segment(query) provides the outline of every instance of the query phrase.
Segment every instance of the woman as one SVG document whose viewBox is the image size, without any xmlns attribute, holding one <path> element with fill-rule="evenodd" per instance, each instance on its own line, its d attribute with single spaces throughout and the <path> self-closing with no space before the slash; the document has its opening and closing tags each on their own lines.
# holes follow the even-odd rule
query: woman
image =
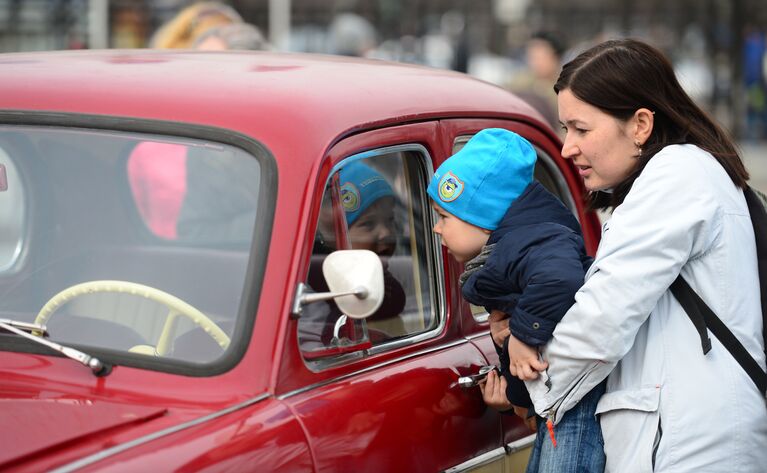
<svg viewBox="0 0 767 473">
<path fill-rule="evenodd" d="M 221 2 L 215 1 L 208 1 L 194 3 L 184 8 L 155 32 L 150 41 L 150 47 L 158 49 L 165 49 L 192 48 L 198 38 L 212 28 L 223 25 L 240 23 L 244 20 L 233 8 Z"/>
<path fill-rule="evenodd" d="M 592 208 L 614 208 L 612 218 L 603 225 L 602 241 L 574 305 L 559 324 L 543 354 L 550 367 L 537 379 L 527 383 L 537 412 L 556 424 L 563 414 L 607 376 L 607 391 L 597 406 L 604 438 L 608 472 L 677 472 L 762 472 L 767 464 L 767 411 L 764 398 L 737 362 L 713 336 L 713 349 L 705 356 L 696 330 L 668 288 L 680 273 L 765 368 L 754 235 L 743 194 L 748 175 L 729 137 L 682 90 L 667 59 L 657 50 L 636 40 L 615 40 L 597 45 L 564 66 L 556 85 L 560 120 L 566 133 L 562 154 L 573 161 L 590 192 Z"/>
</svg>

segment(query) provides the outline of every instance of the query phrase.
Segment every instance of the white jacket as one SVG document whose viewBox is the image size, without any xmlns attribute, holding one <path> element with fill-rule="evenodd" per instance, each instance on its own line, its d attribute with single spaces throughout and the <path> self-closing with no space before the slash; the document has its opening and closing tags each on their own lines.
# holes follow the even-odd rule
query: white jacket
<svg viewBox="0 0 767 473">
<path fill-rule="evenodd" d="M 623 202 L 605 225 L 597 256 L 575 298 L 576 302 L 558 325 L 542 356 L 551 364 L 545 374 L 527 385 L 537 412 L 556 421 L 602 379 L 608 378 L 607 391 L 597 406 L 604 438 L 608 472 L 767 472 L 767 410 L 764 397 L 725 348 L 711 335 L 713 349 L 704 357 L 699 336 L 688 316 L 667 289 L 680 272 L 697 292 L 764 368 L 762 325 L 754 236 L 744 196 L 712 156 L 692 145 L 670 145 L 652 158 Z"/>
</svg>

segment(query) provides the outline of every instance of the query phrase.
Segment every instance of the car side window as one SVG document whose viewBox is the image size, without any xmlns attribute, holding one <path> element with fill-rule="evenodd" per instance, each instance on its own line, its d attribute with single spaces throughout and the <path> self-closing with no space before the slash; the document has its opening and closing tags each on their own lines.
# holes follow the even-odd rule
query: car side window
<svg viewBox="0 0 767 473">
<path fill-rule="evenodd" d="M 570 193 L 564 177 L 556 166 L 552 157 L 547 154 L 537 146 L 533 145 L 537 155 L 537 159 L 534 171 L 534 179 L 541 183 L 544 187 L 561 200 L 573 213 L 578 219 L 575 203 Z M 452 154 L 457 153 L 469 140 L 474 135 L 462 135 L 455 138 L 453 143 Z M 472 313 L 477 320 L 482 321 L 486 320 L 488 315 L 484 308 L 470 304 Z"/>
<path fill-rule="evenodd" d="M 23 232 L 26 211 L 25 202 L 25 188 L 14 163 L 4 149 L 0 148 L 0 227 L 2 231 L 0 235 L 0 272 L 12 268 L 21 253 Z"/>
<path fill-rule="evenodd" d="M 307 304 L 299 321 L 299 341 L 305 359 L 311 363 L 334 363 L 345 356 L 359 357 L 372 351 L 383 350 L 392 344 L 409 343 L 413 336 L 431 331 L 440 325 L 436 309 L 436 291 L 433 258 L 435 240 L 430 230 L 430 213 L 425 188 L 428 176 L 427 153 L 422 147 L 414 145 L 384 149 L 351 157 L 337 165 L 325 187 L 306 284 L 315 292 L 328 291 L 321 268 L 324 258 L 333 251 L 344 249 L 367 249 L 377 254 L 383 263 L 385 294 L 382 306 L 372 315 L 363 321 L 346 318 L 332 301 Z"/>
</svg>

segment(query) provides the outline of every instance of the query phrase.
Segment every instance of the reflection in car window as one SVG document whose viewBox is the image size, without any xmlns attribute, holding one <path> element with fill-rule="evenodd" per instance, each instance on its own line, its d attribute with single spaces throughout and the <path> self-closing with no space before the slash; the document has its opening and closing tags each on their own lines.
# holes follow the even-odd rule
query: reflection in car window
<svg viewBox="0 0 767 473">
<path fill-rule="evenodd" d="M 437 326 L 438 320 L 434 307 L 435 298 L 431 265 L 432 238 L 428 226 L 428 211 L 423 184 L 426 180 L 424 150 L 414 151 L 392 149 L 350 158 L 339 165 L 325 187 L 309 272 L 306 283 L 315 292 L 328 291 L 321 270 L 322 262 L 327 254 L 338 249 L 369 249 L 380 256 L 384 269 L 385 298 L 378 311 L 363 321 L 338 321 L 342 314 L 332 301 L 306 305 L 299 321 L 299 341 L 306 361 L 319 362 L 353 352 L 359 355 L 364 348 L 381 345 L 427 331 Z"/>
<path fill-rule="evenodd" d="M 258 167 L 249 172 L 242 172 L 240 151 L 229 147 L 199 147 L 163 142 L 144 141 L 137 144 L 130 154 L 127 165 L 129 182 L 138 210 L 148 228 L 159 237 L 197 243 L 228 244 L 249 244 L 255 219 L 256 198 L 258 190 Z"/>
<path fill-rule="evenodd" d="M 0 127 L 0 147 L 19 167 L 9 173 L 9 191 L 21 192 L 16 173 L 25 176 L 26 193 L 35 197 L 28 202 L 30 232 L 24 236 L 24 253 L 11 277 L 0 279 L 0 317 L 47 323 L 51 339 L 59 343 L 148 355 L 196 363 L 212 362 L 222 356 L 235 334 L 252 243 L 257 236 L 258 192 L 262 176 L 259 160 L 239 148 L 200 140 L 120 132 L 39 127 Z M 0 163 L 7 165 L 10 161 L 0 154 Z M 0 192 L 0 200 L 10 194 Z"/>
<path fill-rule="evenodd" d="M 22 238 L 22 233 L 24 229 L 24 221 L 26 213 L 25 202 L 25 189 L 12 159 L 4 149 L 0 148 L 0 271 L 12 268 L 21 252 Z"/>
</svg>

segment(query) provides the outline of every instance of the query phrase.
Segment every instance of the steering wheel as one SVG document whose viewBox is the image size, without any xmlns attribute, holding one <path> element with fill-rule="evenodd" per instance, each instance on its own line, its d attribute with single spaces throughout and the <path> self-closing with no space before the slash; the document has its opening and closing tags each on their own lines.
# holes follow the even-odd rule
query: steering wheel
<svg viewBox="0 0 767 473">
<path fill-rule="evenodd" d="M 36 324 L 45 325 L 55 311 L 69 301 L 82 295 L 107 292 L 131 294 L 149 299 L 166 306 L 169 310 L 166 320 L 156 346 L 138 345 L 130 349 L 131 352 L 161 356 L 165 356 L 171 347 L 170 339 L 175 327 L 177 316 L 184 316 L 190 319 L 210 336 L 224 349 L 228 347 L 230 339 L 223 330 L 199 310 L 175 296 L 155 288 L 132 282 L 112 280 L 95 280 L 74 285 L 67 288 L 55 295 L 43 306 L 35 319 Z"/>
</svg>

